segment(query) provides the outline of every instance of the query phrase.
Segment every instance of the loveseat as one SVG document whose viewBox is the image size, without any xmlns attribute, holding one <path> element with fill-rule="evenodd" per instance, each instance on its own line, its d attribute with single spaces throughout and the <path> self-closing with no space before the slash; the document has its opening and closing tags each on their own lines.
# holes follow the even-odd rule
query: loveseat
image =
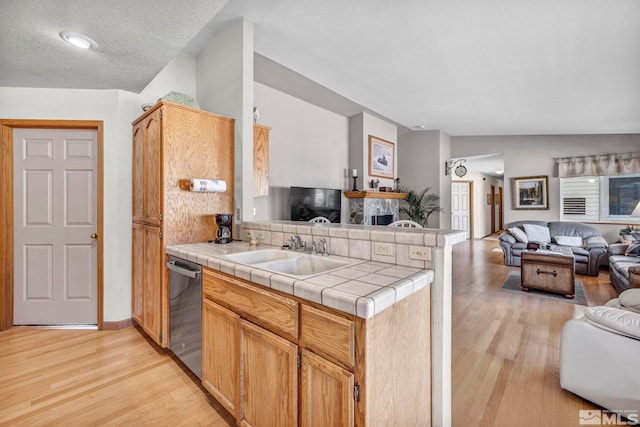
<svg viewBox="0 0 640 427">
<path fill-rule="evenodd" d="M 640 288 L 640 255 L 630 247 L 630 243 L 614 243 L 609 248 L 609 270 L 611 281 L 615 289 L 620 293 L 631 288 Z M 631 248 L 631 253 L 628 252 Z"/>
<path fill-rule="evenodd" d="M 527 249 L 528 242 L 570 247 L 575 258 L 575 273 L 585 275 L 598 276 L 600 263 L 607 251 L 608 244 L 597 229 L 581 223 L 560 221 L 551 222 L 539 221 L 517 221 L 507 225 L 504 232 L 499 237 L 500 245 L 504 254 L 505 266 L 521 266 L 521 252 Z"/>
</svg>

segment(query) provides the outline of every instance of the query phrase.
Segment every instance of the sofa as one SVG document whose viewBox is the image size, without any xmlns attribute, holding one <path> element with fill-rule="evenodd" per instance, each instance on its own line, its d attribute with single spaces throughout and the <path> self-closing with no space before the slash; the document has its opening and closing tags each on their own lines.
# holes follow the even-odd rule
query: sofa
<svg viewBox="0 0 640 427">
<path fill-rule="evenodd" d="M 540 221 L 517 221 L 507 225 L 504 232 L 499 236 L 499 242 L 504 254 L 504 261 L 506 266 L 521 266 L 521 254 L 527 247 L 530 242 L 544 245 L 569 247 L 572 251 L 575 258 L 575 273 L 585 275 L 598 276 L 600 264 L 607 252 L 608 244 L 597 229 L 582 223 L 559 221 L 550 222 Z"/>
<path fill-rule="evenodd" d="M 603 306 L 585 308 L 584 316 L 567 321 L 563 328 L 561 337 L 559 374 L 561 387 L 598 405 L 629 419 L 634 426 L 640 414 L 640 372 L 637 368 L 637 362 L 640 351 L 640 289 L 631 289 L 624 292 L 617 298 L 610 301 Z M 580 424 L 595 424 L 586 420 Z M 601 424 L 610 424 L 603 419 Z M 610 421 L 611 414 L 607 414 Z"/>
<path fill-rule="evenodd" d="M 609 258 L 609 270 L 611 282 L 616 290 L 620 293 L 631 288 L 640 288 L 640 255 L 630 247 L 631 243 L 614 243 L 608 248 Z"/>
</svg>

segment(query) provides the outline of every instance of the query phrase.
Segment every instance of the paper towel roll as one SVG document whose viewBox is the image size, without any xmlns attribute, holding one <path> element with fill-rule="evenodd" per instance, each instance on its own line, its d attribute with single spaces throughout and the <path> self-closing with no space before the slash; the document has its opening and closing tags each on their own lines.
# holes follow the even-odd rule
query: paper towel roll
<svg viewBox="0 0 640 427">
<path fill-rule="evenodd" d="M 190 191 L 197 192 L 225 192 L 227 188 L 226 181 L 222 180 L 204 179 L 191 179 L 190 187 Z"/>
</svg>

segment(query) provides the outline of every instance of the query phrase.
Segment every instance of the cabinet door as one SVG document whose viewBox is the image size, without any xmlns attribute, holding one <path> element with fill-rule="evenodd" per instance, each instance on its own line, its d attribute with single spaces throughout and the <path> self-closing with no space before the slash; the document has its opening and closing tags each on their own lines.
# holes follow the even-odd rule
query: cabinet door
<svg viewBox="0 0 640 427">
<path fill-rule="evenodd" d="M 238 421 L 241 426 L 252 426 L 257 427 L 268 426 L 289 427 L 297 426 L 298 373 L 297 366 L 297 345 L 251 323 L 241 319 L 240 324 L 240 411 Z"/>
<path fill-rule="evenodd" d="M 137 124 L 133 129 L 132 178 L 132 218 L 134 222 L 140 222 L 144 221 L 144 192 L 144 134 L 145 130 L 144 126 L 146 122 L 142 122 Z"/>
<path fill-rule="evenodd" d="M 328 427 L 345 427 L 354 425 L 354 374 L 303 348 L 302 354 L 301 388 L 300 395 L 301 403 L 300 426 Z"/>
<path fill-rule="evenodd" d="M 132 232 L 132 318 L 140 326 L 144 325 L 143 309 L 144 293 L 144 272 L 145 268 L 144 247 L 144 236 L 145 238 L 144 226 L 134 222 Z"/>
<path fill-rule="evenodd" d="M 268 196 L 269 184 L 268 178 L 269 176 L 269 132 L 270 128 L 259 125 L 254 125 L 253 158 L 253 162 L 254 192 L 254 196 Z"/>
<path fill-rule="evenodd" d="M 143 290 L 143 329 L 156 343 L 161 344 L 160 334 L 161 332 L 161 314 L 162 310 L 161 299 L 163 264 L 164 260 L 160 235 L 160 227 L 144 226 L 144 267 Z"/>
<path fill-rule="evenodd" d="M 149 224 L 160 225 L 161 221 L 163 189 L 162 188 L 162 166 L 161 115 L 162 109 L 157 109 L 143 121 L 143 175 L 143 221 Z"/>
<path fill-rule="evenodd" d="M 203 314 L 202 319 L 203 326 L 202 333 L 202 383 L 205 388 L 231 413 L 237 417 L 237 413 L 239 394 L 239 323 L 240 316 L 220 306 L 205 298 L 202 307 Z"/>
</svg>

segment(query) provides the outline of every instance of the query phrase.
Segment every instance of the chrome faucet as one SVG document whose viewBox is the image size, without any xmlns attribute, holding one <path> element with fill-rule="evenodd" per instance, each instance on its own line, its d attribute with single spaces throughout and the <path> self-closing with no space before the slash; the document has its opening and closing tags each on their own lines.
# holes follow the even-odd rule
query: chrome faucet
<svg viewBox="0 0 640 427">
<path fill-rule="evenodd" d="M 327 241 L 325 238 L 321 238 L 320 243 L 321 241 L 322 247 L 322 256 L 329 256 L 328 250 L 328 246 Z"/>
<path fill-rule="evenodd" d="M 317 254 L 317 246 L 315 241 L 312 241 L 311 249 L 311 253 L 313 254 Z"/>
</svg>

